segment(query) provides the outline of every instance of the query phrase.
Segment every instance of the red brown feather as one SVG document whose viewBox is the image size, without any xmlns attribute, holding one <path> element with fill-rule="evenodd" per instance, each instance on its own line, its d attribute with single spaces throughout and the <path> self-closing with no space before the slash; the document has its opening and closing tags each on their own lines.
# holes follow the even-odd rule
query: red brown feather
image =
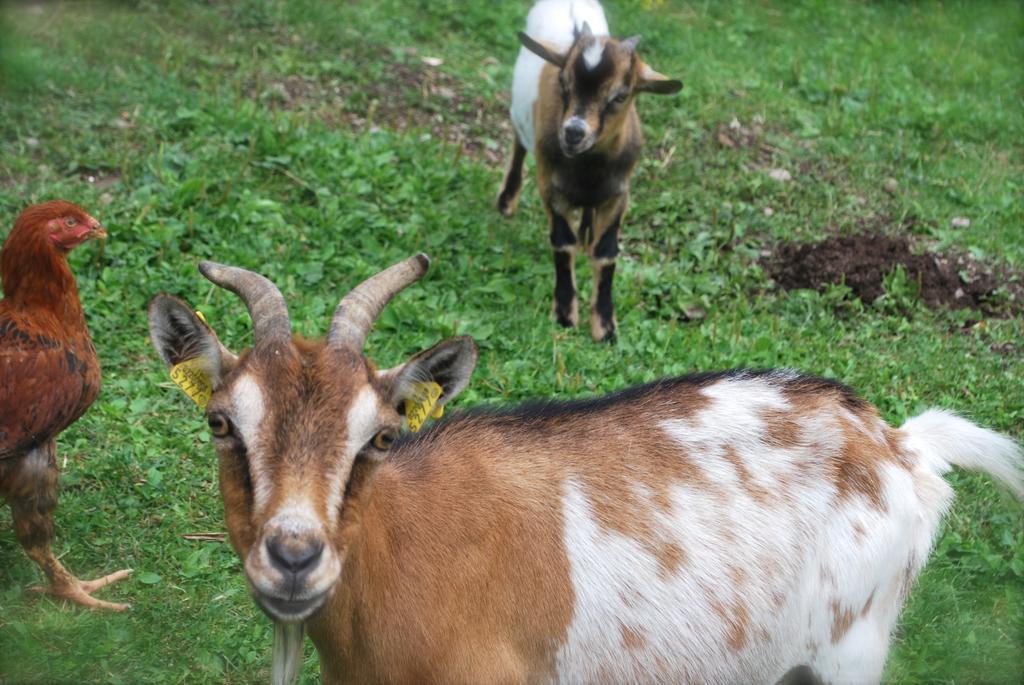
<svg viewBox="0 0 1024 685">
<path fill-rule="evenodd" d="M 3 282 L 4 299 L 0 301 L 0 459 L 11 457 L 53 438 L 83 414 L 96 398 L 100 384 L 100 365 L 82 313 L 76 282 L 66 261 L 66 252 L 55 243 L 52 228 L 63 229 L 97 225 L 96 220 L 71 203 L 56 201 L 28 208 L 17 220 L 0 253 L 0 272 Z M 70 217 L 76 225 L 68 228 L 64 222 Z"/>
<path fill-rule="evenodd" d="M 11 505 L 15 534 L 29 557 L 39 565 L 51 584 L 42 590 L 89 607 L 122 610 L 128 607 L 92 598 L 92 591 L 129 575 L 127 569 L 94 581 L 79 581 L 52 555 L 53 515 L 57 500 L 56 436 L 82 415 L 96 399 L 100 386 L 100 364 L 82 312 L 77 286 L 66 260 L 67 251 L 92 237 L 107 237 L 98 221 L 73 204 L 60 200 L 29 207 L 18 217 L 0 252 L 0 272 L 4 296 L 0 303 L 0 495 Z"/>
</svg>

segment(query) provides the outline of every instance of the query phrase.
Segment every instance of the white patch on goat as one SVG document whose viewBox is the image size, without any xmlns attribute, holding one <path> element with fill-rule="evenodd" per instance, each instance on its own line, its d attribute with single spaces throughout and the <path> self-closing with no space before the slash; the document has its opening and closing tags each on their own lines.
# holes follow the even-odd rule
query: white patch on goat
<svg viewBox="0 0 1024 685">
<path fill-rule="evenodd" d="M 324 544 L 320 557 L 316 565 L 306 576 L 301 587 L 293 590 L 295 599 L 305 599 L 318 596 L 327 591 L 336 580 L 340 570 L 340 562 L 328 541 L 324 524 L 318 517 L 312 502 L 303 497 L 293 497 L 288 500 L 264 526 L 264 537 L 304 538 L 309 541 L 319 541 Z M 280 582 L 281 574 L 270 559 L 266 544 L 258 544 L 252 548 L 246 561 L 246 571 L 254 587 L 266 594 L 272 594 L 276 585 Z"/>
<path fill-rule="evenodd" d="M 347 435 L 343 465 L 347 468 L 351 465 L 351 461 L 373 436 L 377 426 L 377 419 L 379 412 L 379 399 L 376 391 L 369 384 L 358 391 L 349 407 L 346 419 Z M 344 489 L 349 474 L 348 470 L 332 474 L 327 502 L 328 513 L 333 523 L 340 514 Z"/>
<path fill-rule="evenodd" d="M 953 465 L 984 472 L 1001 481 L 1013 490 L 1020 498 L 1024 499 L 1024 449 L 1009 438 L 976 425 L 948 411 L 931 409 L 907 421 L 899 430 L 903 437 L 903 443 L 908 451 L 919 456 L 921 463 L 934 473 L 943 474 Z"/>
<path fill-rule="evenodd" d="M 569 479 L 563 486 L 563 535 L 574 596 L 573 619 L 555 661 L 559 679 L 568 682 L 775 682 L 793 666 L 808 663 L 828 682 L 878 681 L 905 591 L 924 562 L 951 490 L 933 471 L 883 462 L 879 469 L 884 511 L 863 498 L 836 499 L 836 463 L 846 439 L 837 413 L 825 411 L 797 419 L 795 446 L 786 448 L 765 440 L 764 410 L 788 408 L 778 376 L 725 378 L 701 390 L 709 404 L 687 418 L 667 418 L 660 424 L 667 435 L 665 460 L 675 451 L 687 463 L 678 480 L 667 485 L 669 506 L 665 511 L 639 481 L 615 482 L 615 491 Z M 617 497 L 627 487 L 652 509 L 638 512 L 649 524 L 624 527 L 639 532 L 626 536 L 601 524 L 594 501 Z M 670 573 L 659 565 L 656 552 L 662 544 L 675 544 L 683 559 Z M 864 426 L 863 443 L 871 446 L 872 426 Z M 608 454 L 607 459 L 628 460 L 630 455 Z M 635 460 L 633 470 L 642 472 L 645 464 Z"/>
<path fill-rule="evenodd" d="M 377 419 L 379 412 L 379 400 L 376 392 L 371 386 L 365 385 L 357 392 L 349 408 L 347 418 L 347 437 L 346 456 L 353 457 L 373 436 L 377 427 Z"/>
<path fill-rule="evenodd" d="M 259 436 L 259 427 L 265 415 L 265 408 L 263 392 L 258 382 L 248 373 L 238 378 L 232 388 L 232 403 L 234 411 L 233 420 L 240 437 L 247 446 L 257 444 Z"/>
<path fill-rule="evenodd" d="M 526 26 L 526 33 L 536 40 L 561 48 L 567 49 L 574 42 L 576 32 L 581 29 L 584 23 L 588 24 L 594 36 L 607 36 L 609 32 L 607 21 L 600 3 L 595 0 L 540 0 L 534 4 L 527 17 Z"/>
<path fill-rule="evenodd" d="M 304 624 L 286 624 L 275 621 L 272 648 L 272 666 L 271 685 L 291 685 L 295 680 L 302 663 L 304 639 Z"/>
<path fill-rule="evenodd" d="M 582 55 L 584 63 L 588 70 L 594 70 L 600 63 L 602 59 L 605 45 L 595 37 L 590 44 L 583 50 Z"/>
<path fill-rule="evenodd" d="M 304 536 L 323 528 L 316 517 L 314 509 L 308 500 L 297 500 L 293 498 L 277 511 L 271 519 L 265 524 L 265 533 L 268 538 L 277 536 L 292 537 Z M 273 569 L 265 544 L 258 544 L 253 546 L 250 555 L 254 554 L 255 568 L 266 569 Z"/>
<path fill-rule="evenodd" d="M 827 579 L 816 573 L 807 578 L 806 590 L 801 596 L 801 612 L 808 617 L 813 633 L 823 637 L 819 651 L 809 663 L 827 680 L 838 682 L 879 682 L 889 647 L 889 638 L 909 589 L 927 559 L 941 516 L 952 499 L 952 490 L 941 478 L 925 469 L 914 468 L 911 472 L 894 464 L 884 464 L 879 469 L 883 500 L 887 507 L 884 512 L 861 499 L 848 500 L 838 512 L 826 521 L 821 536 L 826 545 L 819 556 L 828 569 Z M 854 520 L 867 532 L 860 541 L 850 532 Z"/>
<path fill-rule="evenodd" d="M 713 499 L 689 489 L 673 489 L 671 514 L 658 517 L 661 541 L 675 541 L 686 555 L 682 567 L 667 577 L 654 555 L 640 541 L 602 528 L 581 485 L 568 481 L 563 494 L 564 537 L 575 598 L 573 620 L 564 643 L 555 657 L 558 680 L 565 682 L 752 682 L 758 680 L 751 666 L 760 661 L 754 657 L 760 650 L 729 648 L 730 627 L 719 618 L 719 608 L 729 612 L 744 603 L 751 637 L 762 623 L 773 620 L 766 596 L 757 588 L 731 588 L 725 575 L 726 562 L 741 564 L 736 552 L 749 553 L 756 545 L 740 550 L 726 548 L 720 538 L 723 520 L 704 509 Z M 636 635 L 632 645 L 626 644 L 627 632 Z"/>
<path fill-rule="evenodd" d="M 254 505 L 257 511 L 262 510 L 270 500 L 272 482 L 264 476 L 262 443 L 260 429 L 266 410 L 263 391 L 256 379 L 250 374 L 244 374 L 237 379 L 232 387 L 231 394 L 234 426 L 247 451 L 254 491 Z"/>
<path fill-rule="evenodd" d="M 267 523 L 267 527 L 277 534 L 288 536 L 300 536 L 322 531 L 323 527 L 311 502 L 306 499 L 291 499 L 284 504 Z"/>
<path fill-rule="evenodd" d="M 663 425 L 666 431 L 685 447 L 704 449 L 716 445 L 723 446 L 726 442 L 739 452 L 762 446 L 765 426 L 763 415 L 766 411 L 784 411 L 791 407 L 776 386 L 760 378 L 739 377 L 725 378 L 701 389 L 700 393 L 710 401 L 691 419 L 677 419 L 666 421 Z M 710 460 L 708 465 L 713 468 L 719 465 L 720 460 Z M 727 464 L 721 464 L 720 469 L 726 469 Z"/>
</svg>

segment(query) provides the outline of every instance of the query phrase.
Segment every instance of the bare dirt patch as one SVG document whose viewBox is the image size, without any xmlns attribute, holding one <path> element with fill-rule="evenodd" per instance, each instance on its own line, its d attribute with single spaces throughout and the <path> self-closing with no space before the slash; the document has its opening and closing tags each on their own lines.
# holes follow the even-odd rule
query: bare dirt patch
<svg viewBox="0 0 1024 685">
<path fill-rule="evenodd" d="M 1024 313 L 1024 278 L 1006 269 L 995 268 L 965 255 L 935 253 L 931 252 L 915 253 L 909 238 L 864 232 L 853 235 L 836 235 L 815 243 L 785 243 L 778 246 L 772 255 L 765 260 L 768 271 L 779 287 L 787 290 L 801 288 L 822 289 L 829 284 L 845 284 L 862 302 L 871 303 L 885 292 L 884 279 L 901 265 L 911 281 L 917 284 L 922 299 L 929 307 L 968 308 L 977 310 L 987 315 L 1004 316 Z"/>
<path fill-rule="evenodd" d="M 346 79 L 292 75 L 267 81 L 254 79 L 247 89 L 249 96 L 285 109 L 306 111 L 329 124 L 347 127 L 356 132 L 371 131 L 383 127 L 398 131 L 422 130 L 457 147 L 467 155 L 493 166 L 501 166 L 512 134 L 507 112 L 508 104 L 505 96 L 492 101 L 469 92 L 458 79 L 412 54 L 399 58 L 390 50 L 381 48 L 374 51 L 374 60 L 384 59 L 380 77 L 367 83 L 355 84 Z"/>
</svg>

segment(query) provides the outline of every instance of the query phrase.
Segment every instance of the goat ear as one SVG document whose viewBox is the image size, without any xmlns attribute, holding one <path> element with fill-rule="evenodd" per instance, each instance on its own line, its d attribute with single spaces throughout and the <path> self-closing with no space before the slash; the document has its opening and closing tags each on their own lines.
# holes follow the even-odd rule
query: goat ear
<svg viewBox="0 0 1024 685">
<path fill-rule="evenodd" d="M 588 22 L 584 21 L 581 27 L 574 26 L 573 30 L 574 42 L 583 39 L 588 39 L 593 37 L 593 32 Z"/>
<path fill-rule="evenodd" d="M 634 51 L 639 43 L 641 39 L 641 35 L 635 35 L 620 41 L 620 47 L 630 53 Z"/>
<path fill-rule="evenodd" d="M 641 64 L 636 91 L 657 94 L 673 94 L 679 92 L 684 84 L 679 80 L 671 79 L 655 71 L 646 64 Z"/>
<path fill-rule="evenodd" d="M 566 55 L 561 54 L 533 39 L 523 32 L 519 32 L 518 36 L 521 43 L 524 47 L 546 61 L 556 66 L 560 69 L 564 67 L 566 62 Z"/>
<path fill-rule="evenodd" d="M 205 383 L 211 391 L 220 386 L 222 378 L 237 364 L 237 357 L 221 344 L 212 328 L 184 301 L 166 294 L 159 294 L 151 300 L 148 312 L 150 338 L 158 354 L 172 372 L 172 377 L 197 404 L 205 405 L 195 394 L 175 377 L 174 370 L 187 362 L 187 374 L 194 377 L 197 385 Z"/>
<path fill-rule="evenodd" d="M 435 383 L 440 386 L 441 394 L 430 407 L 437 411 L 462 391 L 468 384 L 478 357 L 477 346 L 471 337 L 461 336 L 445 340 L 430 348 L 415 355 L 400 366 L 381 372 L 381 378 L 386 382 L 390 381 L 390 402 L 401 410 L 405 401 L 418 397 L 424 384 Z"/>
</svg>

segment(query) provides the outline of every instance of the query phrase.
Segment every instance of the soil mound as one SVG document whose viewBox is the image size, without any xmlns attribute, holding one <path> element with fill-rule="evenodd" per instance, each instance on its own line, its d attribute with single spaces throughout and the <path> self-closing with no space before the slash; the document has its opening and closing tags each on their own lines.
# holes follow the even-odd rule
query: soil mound
<svg viewBox="0 0 1024 685">
<path fill-rule="evenodd" d="M 801 288 L 821 289 L 828 284 L 846 284 L 861 301 L 870 303 L 884 293 L 884 279 L 900 264 L 911 280 L 918 285 L 921 297 L 929 307 L 972 308 L 988 314 L 1003 315 L 1024 312 L 1024 289 L 1019 278 L 1013 278 L 1008 274 L 995 273 L 976 260 L 964 256 L 933 253 L 914 254 L 908 238 L 863 233 L 854 235 L 833 236 L 816 243 L 783 243 L 768 260 L 766 267 L 778 286 L 787 290 Z M 1001 286 L 1005 292 L 997 294 Z"/>
</svg>

